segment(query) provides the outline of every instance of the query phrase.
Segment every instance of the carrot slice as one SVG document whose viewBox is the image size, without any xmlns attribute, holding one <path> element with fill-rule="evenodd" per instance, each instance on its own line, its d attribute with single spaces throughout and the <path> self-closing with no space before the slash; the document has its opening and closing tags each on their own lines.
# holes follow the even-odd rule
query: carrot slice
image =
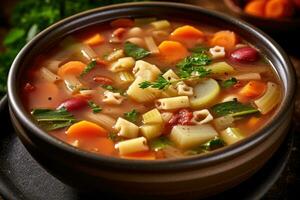
<svg viewBox="0 0 300 200">
<path fill-rule="evenodd" d="M 74 139 L 82 138 L 101 137 L 105 137 L 108 135 L 108 131 L 96 124 L 88 121 L 81 121 L 79 122 L 78 122 L 69 127 L 66 133 L 69 136 L 67 137 L 76 138 Z"/>
<path fill-rule="evenodd" d="M 150 151 L 146 151 L 142 152 L 138 152 L 125 155 L 120 156 L 123 158 L 130 159 L 145 160 L 155 160 L 156 158 L 155 153 Z"/>
<path fill-rule="evenodd" d="M 235 33 L 231 31 L 218 31 L 220 32 L 216 32 L 210 42 L 211 46 L 221 46 L 228 50 L 233 49 L 237 43 L 237 37 Z"/>
<path fill-rule="evenodd" d="M 291 4 L 286 0 L 271 0 L 267 2 L 265 9 L 265 16 L 269 18 L 278 18 L 287 17 L 292 15 L 292 11 Z"/>
<path fill-rule="evenodd" d="M 258 81 L 250 81 L 240 90 L 239 94 L 243 96 L 251 98 L 255 98 L 260 96 L 265 92 L 266 88 L 266 84 L 264 82 Z"/>
<path fill-rule="evenodd" d="M 115 28 L 120 27 L 130 27 L 134 26 L 134 21 L 130 19 L 126 18 L 121 18 L 123 19 L 118 19 L 111 22 L 110 25 Z"/>
<path fill-rule="evenodd" d="M 90 45 L 91 45 L 91 46 L 100 44 L 104 42 L 105 38 L 100 34 L 96 34 L 92 36 L 93 37 L 88 38 L 82 42 L 85 44 Z"/>
<path fill-rule="evenodd" d="M 172 41 L 163 41 L 159 46 L 160 55 L 166 62 L 171 63 L 175 62 L 187 56 L 188 54 L 188 52 L 185 46 L 183 46 L 180 42 Z"/>
<path fill-rule="evenodd" d="M 87 65 L 79 61 L 71 61 L 69 62 L 68 62 L 61 66 L 58 70 L 58 72 L 57 72 L 60 77 L 64 77 L 66 75 L 72 75 L 79 76 L 82 72 L 86 66 Z"/>
<path fill-rule="evenodd" d="M 260 17 L 264 17 L 265 13 L 265 9 L 266 1 L 264 0 L 255 0 L 250 2 L 246 5 L 244 10 L 247 14 Z"/>
<path fill-rule="evenodd" d="M 184 25 L 186 26 L 182 26 L 174 30 L 170 35 L 170 39 L 173 40 L 177 40 L 181 41 L 188 40 L 196 40 L 204 37 L 204 33 L 198 29 L 194 27 L 189 25 Z"/>
</svg>

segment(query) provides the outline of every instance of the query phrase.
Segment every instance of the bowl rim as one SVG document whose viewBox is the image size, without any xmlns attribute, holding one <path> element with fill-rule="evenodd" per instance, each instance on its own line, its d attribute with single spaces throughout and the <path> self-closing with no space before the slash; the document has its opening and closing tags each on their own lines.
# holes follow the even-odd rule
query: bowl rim
<svg viewBox="0 0 300 200">
<path fill-rule="evenodd" d="M 239 155 L 263 141 L 271 135 L 271 133 L 277 129 L 280 123 L 284 118 L 293 103 L 295 92 L 295 81 L 294 70 L 288 57 L 278 44 L 272 39 L 260 30 L 245 22 L 234 18 L 228 15 L 216 11 L 208 10 L 197 6 L 180 3 L 162 2 L 135 2 L 129 3 L 117 4 L 93 9 L 83 12 L 77 14 L 64 19 L 50 26 L 40 33 L 33 39 L 29 43 L 24 46 L 15 59 L 11 67 L 8 78 L 8 96 L 10 108 L 19 121 L 27 130 L 31 130 L 29 134 L 32 134 L 39 139 L 54 147 L 71 155 L 75 156 L 83 161 L 106 167 L 130 170 L 155 171 L 170 171 L 205 166 L 225 160 Z M 278 58 L 286 68 L 285 71 L 287 77 L 287 91 L 290 95 L 283 97 L 283 102 L 272 120 L 258 132 L 250 136 L 239 142 L 212 152 L 206 154 L 177 159 L 167 159 L 151 161 L 139 160 L 132 160 L 117 158 L 109 156 L 104 156 L 78 149 L 52 136 L 44 131 L 36 125 L 25 110 L 18 92 L 18 85 L 17 74 L 18 68 L 22 65 L 21 62 L 31 48 L 50 32 L 56 28 L 85 16 L 93 16 L 95 13 L 109 10 L 122 9 L 140 8 L 143 7 L 162 7 L 167 8 L 192 10 L 223 21 L 228 22 L 257 36 L 267 44 L 272 47 L 272 51 Z"/>
</svg>

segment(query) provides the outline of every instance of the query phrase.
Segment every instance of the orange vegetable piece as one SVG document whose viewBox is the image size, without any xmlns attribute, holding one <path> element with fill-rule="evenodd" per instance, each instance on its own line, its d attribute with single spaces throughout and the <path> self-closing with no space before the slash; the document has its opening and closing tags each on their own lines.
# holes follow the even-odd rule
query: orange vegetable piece
<svg viewBox="0 0 300 200">
<path fill-rule="evenodd" d="M 122 156 L 122 158 L 130 159 L 147 160 L 155 160 L 156 158 L 155 153 L 150 151 L 145 151 L 143 152 L 138 152 L 125 155 Z"/>
<path fill-rule="evenodd" d="M 266 84 L 264 82 L 258 81 L 250 81 L 240 90 L 239 94 L 243 96 L 251 98 L 255 98 L 260 96 L 265 92 L 266 88 Z"/>
<path fill-rule="evenodd" d="M 170 35 L 170 39 L 173 40 L 180 40 L 178 41 L 185 40 L 196 40 L 201 38 L 204 37 L 204 33 L 198 29 L 194 27 L 189 25 L 187 25 L 179 27 L 173 31 Z"/>
<path fill-rule="evenodd" d="M 83 41 L 84 44 L 91 45 L 91 46 L 96 45 L 103 43 L 105 39 L 102 35 L 98 33 L 99 34 L 96 34 L 89 38 Z"/>
<path fill-rule="evenodd" d="M 271 0 L 267 2 L 265 9 L 265 16 L 268 18 L 278 18 L 287 17 L 292 15 L 292 7 L 290 3 L 286 0 Z"/>
<path fill-rule="evenodd" d="M 121 18 L 123 19 L 118 19 L 111 22 L 110 25 L 115 28 L 122 27 L 127 28 L 125 27 L 130 27 L 134 26 L 134 21 L 130 19 L 126 18 Z"/>
<path fill-rule="evenodd" d="M 65 134 L 69 135 L 67 136 L 75 139 L 83 138 L 99 137 L 105 137 L 108 135 L 108 131 L 103 128 L 95 123 L 83 120 L 83 121 L 78 122 L 69 127 Z"/>
<path fill-rule="evenodd" d="M 79 76 L 82 72 L 86 66 L 87 65 L 79 61 L 70 61 L 66 63 L 59 68 L 57 74 L 61 77 L 63 77 L 67 75 L 72 75 Z"/>
<path fill-rule="evenodd" d="M 163 41 L 159 46 L 160 55 L 166 62 L 171 63 L 175 62 L 182 59 L 188 55 L 188 51 L 185 46 L 180 43 L 181 42 L 173 41 Z"/>
<path fill-rule="evenodd" d="M 237 37 L 235 33 L 231 31 L 220 31 L 215 33 L 210 42 L 210 45 L 213 46 L 221 46 L 228 50 L 233 49 L 237 43 Z"/>
<path fill-rule="evenodd" d="M 255 0 L 250 2 L 245 6 L 244 10 L 247 14 L 260 17 L 264 17 L 265 13 L 265 10 L 266 0 Z"/>
<path fill-rule="evenodd" d="M 115 150 L 115 149 L 113 141 L 107 138 L 103 137 L 99 138 L 98 137 L 96 141 L 95 139 L 96 146 L 99 150 L 98 152 L 101 154 L 107 155 L 111 155 Z"/>
</svg>

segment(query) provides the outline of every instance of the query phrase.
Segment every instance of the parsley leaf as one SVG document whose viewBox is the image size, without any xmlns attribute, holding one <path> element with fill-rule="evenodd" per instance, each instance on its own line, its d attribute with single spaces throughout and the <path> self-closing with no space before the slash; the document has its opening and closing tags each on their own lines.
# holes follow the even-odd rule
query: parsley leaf
<svg viewBox="0 0 300 200">
<path fill-rule="evenodd" d="M 73 124 L 76 120 L 72 114 L 70 114 L 64 107 L 57 110 L 45 109 L 36 109 L 32 110 L 31 115 L 35 118 L 39 125 L 47 131 L 50 131 L 62 128 L 67 127 Z"/>
<path fill-rule="evenodd" d="M 200 146 L 203 149 L 209 151 L 217 149 L 222 147 L 225 146 L 225 142 L 220 138 L 217 137 L 213 139 L 208 141 L 208 142 L 205 143 Z"/>
<path fill-rule="evenodd" d="M 151 141 L 150 142 L 150 148 L 153 150 L 158 151 L 162 149 L 163 149 L 168 146 L 173 145 L 173 143 L 166 137 L 160 137 Z"/>
<path fill-rule="evenodd" d="M 231 78 L 221 82 L 221 87 L 225 88 L 229 88 L 233 86 L 237 83 L 237 79 L 233 77 Z"/>
<path fill-rule="evenodd" d="M 164 78 L 165 77 L 159 76 L 155 82 L 144 81 L 144 82 L 139 83 L 140 88 L 144 89 L 149 87 L 156 88 L 160 90 L 164 89 L 168 86 L 172 84 L 172 83 Z"/>
<path fill-rule="evenodd" d="M 125 55 L 128 56 L 132 57 L 136 60 L 142 59 L 143 58 L 151 54 L 150 52 L 130 42 L 126 42 L 124 48 Z"/>
<path fill-rule="evenodd" d="M 140 113 L 138 112 L 134 109 L 132 109 L 132 111 L 124 113 L 124 118 L 129 121 L 133 123 L 135 123 L 137 120 Z"/>
<path fill-rule="evenodd" d="M 92 101 L 88 101 L 88 106 L 92 109 L 93 113 L 100 113 L 98 112 L 102 111 L 102 108 L 101 108 L 96 104 Z"/>
<path fill-rule="evenodd" d="M 205 69 L 204 66 L 210 64 L 211 60 L 211 59 L 208 55 L 201 53 L 195 53 L 187 57 L 178 63 L 176 66 L 178 69 L 179 70 L 178 73 L 181 78 L 186 78 L 191 76 L 204 77 L 205 77 L 210 74 L 210 70 Z"/>
<path fill-rule="evenodd" d="M 84 69 L 81 73 L 80 76 L 81 78 L 91 71 L 96 65 L 96 61 L 94 60 L 90 62 Z"/>
<path fill-rule="evenodd" d="M 197 46 L 189 50 L 194 53 L 199 53 L 203 54 L 208 52 L 209 48 L 201 46 Z"/>
<path fill-rule="evenodd" d="M 236 100 L 221 103 L 214 105 L 211 109 L 214 114 L 218 117 L 224 116 L 226 115 L 230 115 L 234 117 L 250 114 L 259 113 L 259 110 L 248 104 L 243 104 L 239 102 L 235 99 Z"/>
</svg>

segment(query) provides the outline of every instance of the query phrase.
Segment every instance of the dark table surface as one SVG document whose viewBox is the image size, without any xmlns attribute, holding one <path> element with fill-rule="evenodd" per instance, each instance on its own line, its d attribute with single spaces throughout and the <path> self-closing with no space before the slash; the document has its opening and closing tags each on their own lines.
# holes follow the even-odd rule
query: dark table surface
<svg viewBox="0 0 300 200">
<path fill-rule="evenodd" d="M 288 163 L 285 169 L 282 174 L 278 180 L 264 198 L 265 199 L 275 200 L 294 199 L 299 199 L 300 193 L 300 150 L 299 152 L 300 144 L 300 136 L 299 132 L 300 124 L 300 90 L 298 90 L 296 97 L 296 105 L 294 117 L 295 121 L 296 131 L 294 137 L 294 146 Z M 297 75 L 298 83 L 298 88 L 300 88 L 300 54 L 299 45 L 285 40 L 286 38 L 275 37 L 274 39 L 280 44 L 288 54 L 292 61 Z M 182 2 L 193 4 L 204 7 L 209 9 L 221 11 L 231 15 L 235 15 L 224 5 L 222 0 L 183 0 Z M 2 41 L 1 39 L 7 30 L 7 27 L 0 26 L 0 41 Z M 4 5 L 2 0 L 1 2 L 1 8 Z M 0 195 L 0 200 L 2 200 L 1 197 Z M 6 13 L 8 12 L 6 8 Z M 1 51 L 1 44 L 0 49 Z"/>
</svg>

